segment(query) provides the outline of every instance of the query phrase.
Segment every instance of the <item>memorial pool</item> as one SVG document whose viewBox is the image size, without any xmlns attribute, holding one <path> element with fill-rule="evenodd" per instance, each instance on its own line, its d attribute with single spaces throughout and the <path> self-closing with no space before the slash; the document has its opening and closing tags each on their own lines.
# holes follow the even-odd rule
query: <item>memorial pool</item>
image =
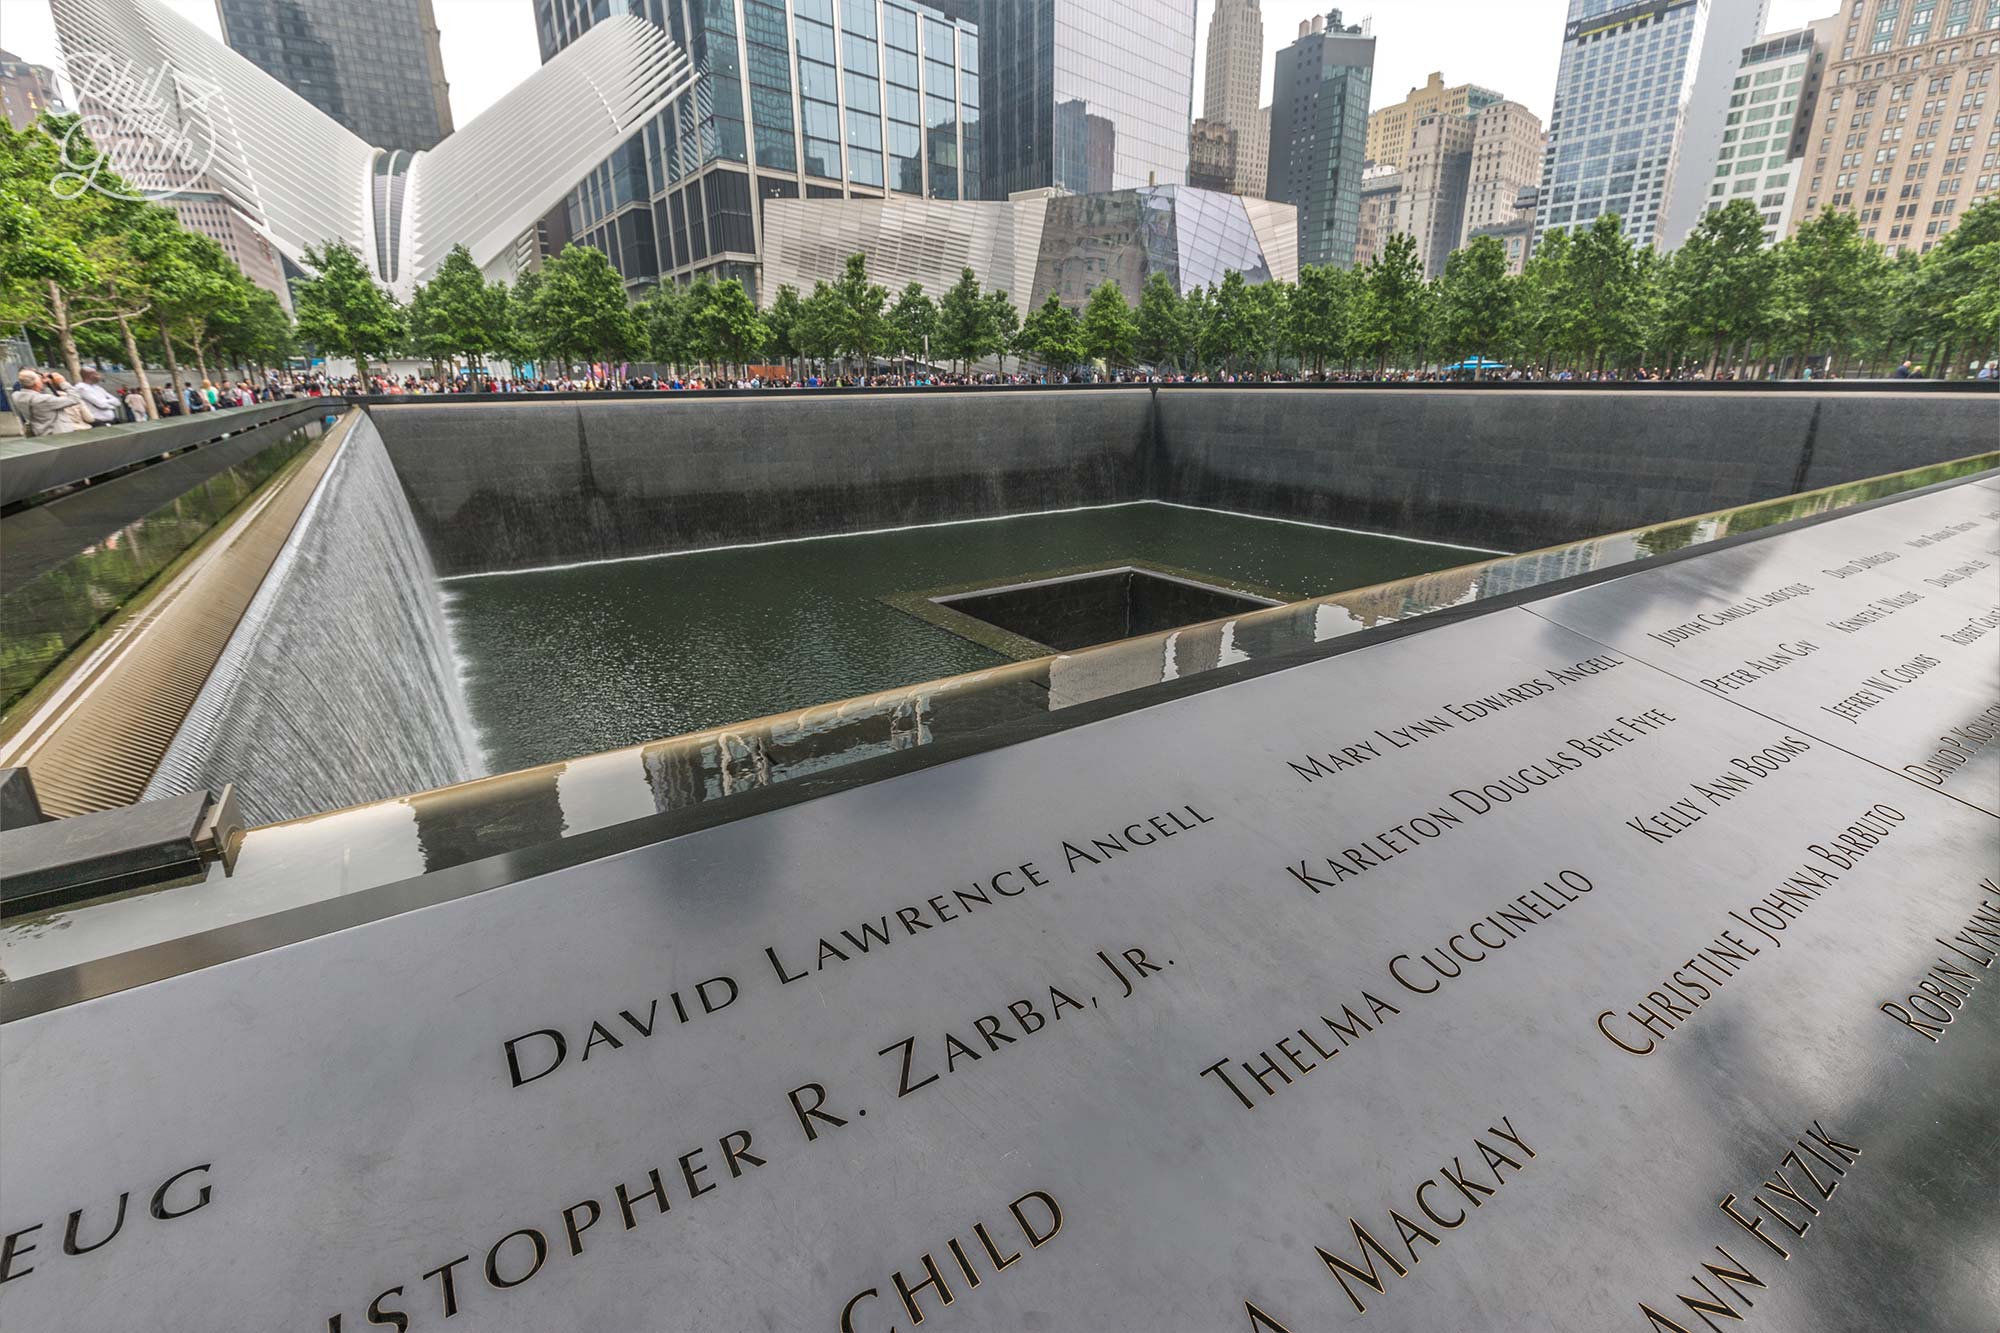
<svg viewBox="0 0 2000 1333">
<path fill-rule="evenodd" d="M 885 597 L 1134 561 L 1287 602 L 1486 559 L 1487 551 L 1150 502 L 1134 504 L 446 580 L 447 607 L 490 771 L 505 771 L 991 666 L 1006 660 L 999 652 L 898 610 Z"/>
</svg>

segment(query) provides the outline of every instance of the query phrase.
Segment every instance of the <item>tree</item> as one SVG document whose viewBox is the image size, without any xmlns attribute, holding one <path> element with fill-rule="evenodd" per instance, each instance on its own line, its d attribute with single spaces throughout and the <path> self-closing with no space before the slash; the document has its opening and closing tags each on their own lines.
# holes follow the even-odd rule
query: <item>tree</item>
<svg viewBox="0 0 2000 1333">
<path fill-rule="evenodd" d="M 1260 362 L 1268 337 L 1262 308 L 1241 272 L 1226 271 L 1220 286 L 1209 289 L 1206 295 L 1206 317 L 1199 331 L 1202 360 L 1209 365 L 1221 365 L 1226 373 L 1233 373 L 1240 361 L 1254 366 Z"/>
<path fill-rule="evenodd" d="M 1143 286 L 1135 318 L 1135 346 L 1140 359 L 1157 368 L 1171 366 L 1182 370 L 1181 359 L 1186 343 L 1183 301 L 1172 279 L 1164 271 L 1154 270 Z"/>
<path fill-rule="evenodd" d="M 888 297 L 885 287 L 868 281 L 864 255 L 856 253 L 848 256 L 841 279 L 833 287 L 837 303 L 835 310 L 835 342 L 841 356 L 859 358 L 863 375 L 869 370 L 874 349 L 880 346 L 888 331 L 885 315 Z"/>
<path fill-rule="evenodd" d="M 531 308 L 522 313 L 532 322 L 543 353 L 567 366 L 573 362 L 602 361 L 608 365 L 629 360 L 640 344 L 640 329 L 620 278 L 603 252 L 592 247 L 571 244 L 541 269 Z"/>
<path fill-rule="evenodd" d="M 1931 362 L 1939 374 L 1947 374 L 1951 365 L 1962 359 L 1951 352 L 1979 351 L 1990 355 L 2000 339 L 2000 280 L 1993 271 L 2000 262 L 2000 200 L 1991 199 L 1969 210 L 1955 227 L 1922 259 L 1920 280 L 1914 294 L 1938 345 Z"/>
<path fill-rule="evenodd" d="M 938 307 L 924 291 L 920 283 L 912 282 L 906 286 L 887 316 L 890 342 L 905 357 L 916 354 L 929 355 L 929 342 L 938 329 Z"/>
<path fill-rule="evenodd" d="M 201 377 L 209 378 L 207 355 L 218 334 L 249 311 L 251 286 L 217 244 L 200 233 L 181 231 L 175 234 L 170 254 L 162 257 L 155 272 L 152 314 L 162 342 L 177 397 L 184 396 L 177 346 L 193 353 Z M 300 283 L 300 312 L 306 311 L 306 283 Z M 396 322 L 390 348 L 401 338 L 401 324 Z"/>
<path fill-rule="evenodd" d="M 677 367 L 687 365 L 696 358 L 688 317 L 691 304 L 689 290 L 671 281 L 657 285 L 636 308 L 635 315 L 643 334 L 643 342 L 651 359 L 662 366 Z"/>
<path fill-rule="evenodd" d="M 1507 254 L 1499 237 L 1481 236 L 1450 255 L 1439 283 L 1438 304 L 1442 340 L 1455 351 L 1475 356 L 1474 380 L 1481 378 L 1487 351 L 1498 346 L 1513 318 L 1514 283 L 1507 271 Z"/>
<path fill-rule="evenodd" d="M 294 299 L 300 335 L 323 351 L 347 356 L 354 360 L 357 375 L 366 376 L 371 358 L 392 354 L 406 337 L 403 319 L 393 299 L 373 280 L 356 251 L 344 242 L 335 241 L 305 252 L 304 260 L 314 274 L 294 284 Z M 202 299 L 199 285 L 191 274 L 189 288 L 179 295 L 177 303 L 183 310 Z"/>
<path fill-rule="evenodd" d="M 1005 357 L 1016 341 L 1020 327 L 1019 315 L 1008 294 L 1004 289 L 996 289 L 985 296 L 981 303 L 981 316 L 980 355 L 991 354 L 999 358 L 1002 373 L 1005 373 Z"/>
<path fill-rule="evenodd" d="M 798 331 L 803 312 L 803 306 L 797 288 L 789 284 L 780 284 L 771 306 L 762 316 L 769 332 L 768 353 L 790 367 L 802 354 L 798 339 Z"/>
<path fill-rule="evenodd" d="M 1075 314 L 1062 305 L 1056 293 L 1050 292 L 1044 303 L 1024 320 L 1018 344 L 1022 349 L 1043 362 L 1050 369 L 1075 367 L 1088 354 L 1081 325 Z"/>
<path fill-rule="evenodd" d="M 1110 367 L 1120 367 L 1130 363 L 1137 334 L 1136 323 L 1122 290 L 1115 281 L 1108 279 L 1096 286 L 1087 299 L 1080 324 L 1086 357 L 1102 360 Z"/>
<path fill-rule="evenodd" d="M 510 299 L 510 320 L 506 340 L 501 350 L 518 370 L 544 359 L 542 331 L 533 323 L 532 312 L 539 297 L 541 274 L 539 269 L 529 269 L 518 274 Z"/>
<path fill-rule="evenodd" d="M 829 284 L 820 280 L 802 304 L 799 318 L 794 328 L 794 338 L 803 356 L 821 362 L 837 353 L 838 295 Z"/>
<path fill-rule="evenodd" d="M 1886 261 L 1880 246 L 1862 235 L 1857 214 L 1847 211 L 1827 210 L 1809 218 L 1777 249 L 1776 311 L 1785 340 L 1797 353 L 1798 373 L 1803 373 L 1823 348 L 1830 347 L 1835 356 L 1852 345 L 1869 324 L 1883 296 Z"/>
<path fill-rule="evenodd" d="M 963 269 L 960 278 L 939 302 L 938 320 L 934 343 L 936 350 L 951 360 L 958 370 L 982 355 L 988 344 L 987 322 L 988 314 L 976 274 L 970 267 Z"/>
<path fill-rule="evenodd" d="M 1399 232 L 1391 235 L 1365 271 L 1365 299 L 1357 319 L 1360 349 L 1375 356 L 1377 375 L 1386 371 L 1389 356 L 1413 351 L 1420 341 L 1424 316 L 1422 271 L 1414 238 L 1407 233 Z"/>
<path fill-rule="evenodd" d="M 291 321 L 274 295 L 262 288 L 247 284 L 247 299 L 243 315 L 224 330 L 221 345 L 223 351 L 239 365 L 272 366 L 282 364 L 294 353 L 295 345 Z"/>
<path fill-rule="evenodd" d="M 504 288 L 486 283 L 465 245 L 455 245 L 430 281 L 417 287 L 407 310 L 412 341 L 419 352 L 438 362 L 461 360 L 469 367 L 482 364 L 487 354 L 503 347 L 510 326 Z"/>
<path fill-rule="evenodd" d="M 128 234 L 172 218 L 162 208 L 121 197 L 127 186 L 112 172 L 99 173 L 97 189 L 79 189 L 64 181 L 64 141 L 87 161 L 97 154 L 75 117 L 51 118 L 22 131 L 0 126 L 0 254 L 0 312 L 7 312 L 5 322 L 47 329 L 54 334 L 57 353 L 73 379 L 81 374 L 77 338 L 89 325 L 115 323 L 126 336 L 128 355 L 137 358 L 130 336 L 130 321 L 144 314 L 150 304 L 141 260 L 127 240 Z"/>
<path fill-rule="evenodd" d="M 1338 355 L 1346 340 L 1346 325 L 1350 314 L 1352 291 L 1349 270 L 1309 264 L 1302 266 L 1289 308 L 1287 337 L 1301 359 L 1301 369 L 1310 359 L 1313 375 L 1323 375 L 1327 359 Z"/>
<path fill-rule="evenodd" d="M 1739 198 L 1705 215 L 1665 266 L 1663 301 L 1674 313 L 1668 318 L 1685 337 L 1708 351 L 1709 373 L 1712 377 L 1728 348 L 1764 335 L 1768 330 L 1777 267 L 1773 253 L 1764 247 L 1763 218 L 1751 201 Z"/>
<path fill-rule="evenodd" d="M 1516 285 L 1515 316 L 1506 336 L 1516 360 L 1532 361 L 1548 371 L 1572 343 L 1575 315 L 1565 304 L 1572 233 L 1566 229 L 1551 231 L 1536 244 Z"/>
<path fill-rule="evenodd" d="M 688 324 L 696 352 L 707 360 L 728 365 L 743 366 L 750 354 L 768 343 L 770 332 L 741 282 L 729 277 L 716 282 L 705 278 L 696 282 L 690 292 Z"/>
<path fill-rule="evenodd" d="M 1268 356 L 1271 370 L 1282 369 L 1286 354 L 1292 345 L 1290 335 L 1290 307 L 1293 294 L 1293 286 L 1277 278 L 1250 287 L 1251 311 L 1259 357 L 1253 368 L 1261 366 L 1263 358 Z"/>
<path fill-rule="evenodd" d="M 1604 214 L 1575 236 L 1569 250 L 1567 279 L 1562 288 L 1563 297 L 1573 303 L 1574 335 L 1581 340 L 1577 349 L 1587 357 L 1592 369 L 1601 370 L 1608 360 L 1636 354 L 1642 342 L 1645 287 L 1633 243 L 1616 214 Z"/>
</svg>

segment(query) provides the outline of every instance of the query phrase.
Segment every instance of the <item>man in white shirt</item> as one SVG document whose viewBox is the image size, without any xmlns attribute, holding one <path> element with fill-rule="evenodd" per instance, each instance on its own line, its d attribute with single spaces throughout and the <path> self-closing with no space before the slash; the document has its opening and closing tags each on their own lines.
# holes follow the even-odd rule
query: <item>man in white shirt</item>
<svg viewBox="0 0 2000 1333">
<path fill-rule="evenodd" d="M 117 423 L 119 413 L 119 403 L 117 397 L 101 383 L 103 375 L 93 367 L 82 370 L 82 382 L 74 390 L 75 396 L 86 406 L 93 426 L 104 426 Z"/>
</svg>

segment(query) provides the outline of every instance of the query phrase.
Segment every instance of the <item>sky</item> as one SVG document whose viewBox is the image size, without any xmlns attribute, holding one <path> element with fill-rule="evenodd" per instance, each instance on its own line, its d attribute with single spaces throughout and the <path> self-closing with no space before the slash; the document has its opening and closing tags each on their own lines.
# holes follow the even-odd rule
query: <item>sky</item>
<svg viewBox="0 0 2000 1333">
<path fill-rule="evenodd" d="M 1449 85 L 1470 82 L 1494 88 L 1547 119 L 1553 90 L 1567 0 L 1380 0 L 1341 6 L 1348 22 L 1371 20 L 1378 47 L 1372 99 L 1376 107 L 1395 103 L 1436 69 Z M 455 122 L 463 126 L 540 65 L 530 0 L 434 0 Z M 47 0 L 0 0 L 0 45 L 28 60 L 60 67 L 60 53 Z M 1332 0 L 1263 0 L 1266 50 L 1262 101 L 1269 103 L 1274 53 L 1295 39 L 1299 21 L 1327 11 Z M 1838 0 L 1771 0 L 1770 31 L 1784 30 L 1836 11 Z M 1207 29 L 1215 0 L 1199 0 L 1194 110 L 1200 110 Z M 214 0 L 162 0 L 208 31 L 219 32 Z M 1719 4 L 1742 4 L 1749 0 L 1714 0 Z"/>
</svg>

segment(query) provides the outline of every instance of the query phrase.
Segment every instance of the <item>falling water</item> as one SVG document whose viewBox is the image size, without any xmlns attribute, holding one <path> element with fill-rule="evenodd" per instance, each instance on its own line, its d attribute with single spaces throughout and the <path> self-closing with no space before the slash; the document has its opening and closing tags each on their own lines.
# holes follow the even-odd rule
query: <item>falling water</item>
<svg viewBox="0 0 2000 1333">
<path fill-rule="evenodd" d="M 376 427 L 364 414 L 355 424 L 230 641 L 147 790 L 149 798 L 235 782 L 242 812 L 251 823 L 272 822 L 465 780 L 485 771 L 463 692 L 433 566 Z"/>
</svg>

